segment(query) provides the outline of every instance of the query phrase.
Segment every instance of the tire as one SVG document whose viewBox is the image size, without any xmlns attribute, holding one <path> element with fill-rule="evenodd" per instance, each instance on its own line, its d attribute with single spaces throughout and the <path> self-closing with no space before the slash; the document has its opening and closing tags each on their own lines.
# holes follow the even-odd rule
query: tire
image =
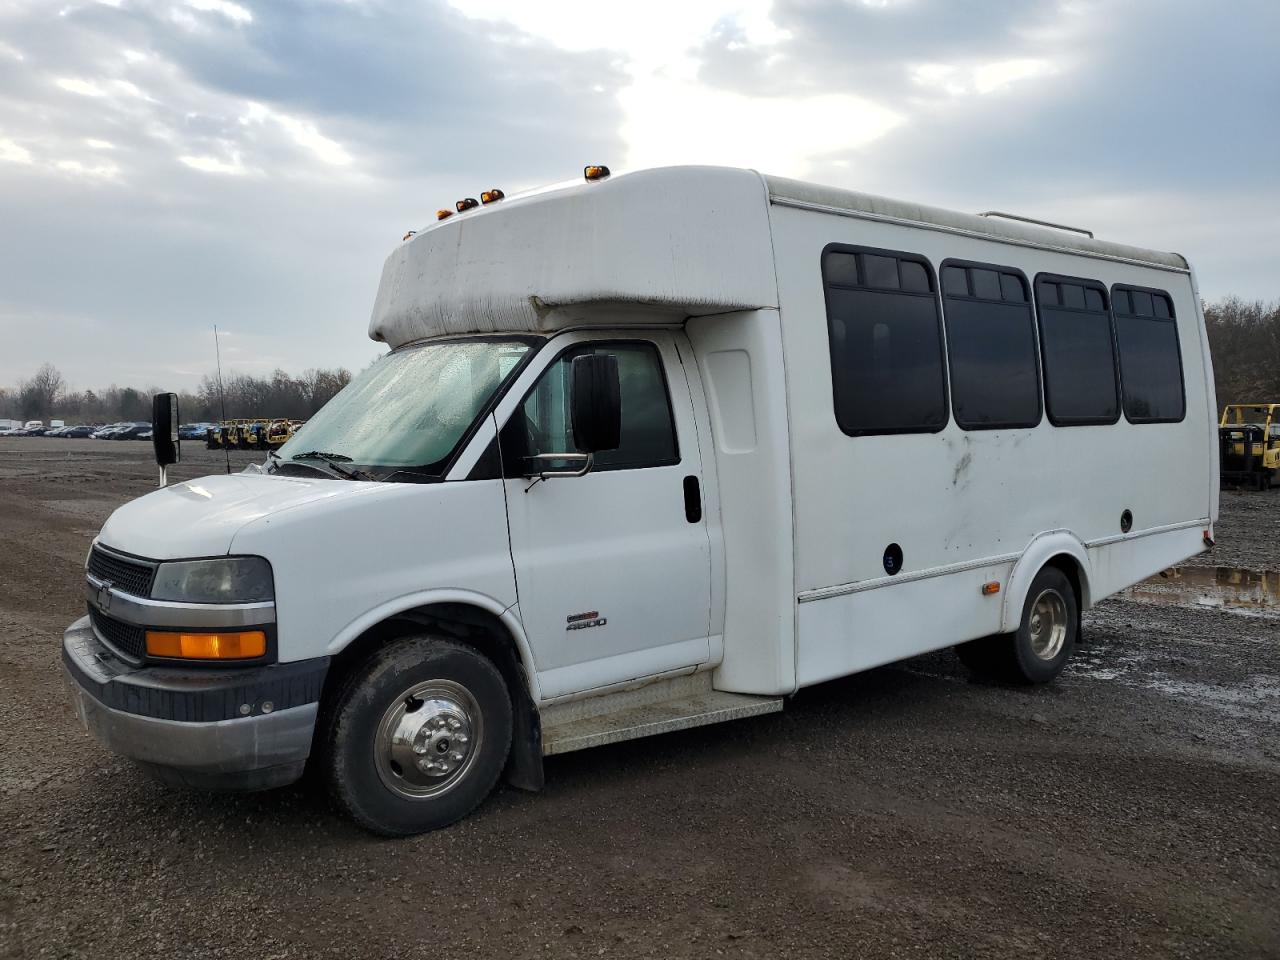
<svg viewBox="0 0 1280 960">
<path fill-rule="evenodd" d="M 323 730 L 322 772 L 330 795 L 337 807 L 366 829 L 387 836 L 405 836 L 441 828 L 464 817 L 489 795 L 505 766 L 512 734 L 512 706 L 507 686 L 494 664 L 472 647 L 436 636 L 412 636 L 390 642 L 354 671 L 337 693 Z"/>
<path fill-rule="evenodd" d="M 1035 577 L 1028 592 L 1019 626 L 1015 632 L 983 638 L 956 647 L 957 656 L 972 670 L 1008 682 L 1022 684 L 1040 684 L 1052 681 L 1061 673 L 1077 642 L 1079 630 L 1079 603 L 1070 580 L 1058 567 L 1046 566 Z"/>
</svg>

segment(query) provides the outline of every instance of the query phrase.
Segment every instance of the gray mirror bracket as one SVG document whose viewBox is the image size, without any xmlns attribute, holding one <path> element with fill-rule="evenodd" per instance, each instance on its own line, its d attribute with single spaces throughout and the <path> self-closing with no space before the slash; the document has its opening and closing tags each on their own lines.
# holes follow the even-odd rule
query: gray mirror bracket
<svg viewBox="0 0 1280 960">
<path fill-rule="evenodd" d="M 526 492 L 538 482 L 550 479 L 562 478 L 581 477 L 590 473 L 594 465 L 594 454 L 572 453 L 555 453 L 539 454 L 523 458 L 527 462 L 534 461 L 526 467 L 525 479 L 532 481 L 526 488 Z M 532 469 L 539 462 L 548 462 L 551 461 L 566 461 L 583 464 L 579 470 L 550 470 Z"/>
</svg>

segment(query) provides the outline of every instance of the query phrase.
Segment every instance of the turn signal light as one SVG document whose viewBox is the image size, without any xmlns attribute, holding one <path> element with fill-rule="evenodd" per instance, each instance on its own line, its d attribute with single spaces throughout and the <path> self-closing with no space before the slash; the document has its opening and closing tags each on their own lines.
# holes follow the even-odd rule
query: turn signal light
<svg viewBox="0 0 1280 960">
<path fill-rule="evenodd" d="M 1001 588 L 1000 583 L 995 581 L 983 583 L 981 591 L 984 596 L 990 596 L 999 593 Z"/>
<path fill-rule="evenodd" d="M 480 199 L 482 204 L 488 204 L 503 199 L 506 194 L 500 189 L 495 188 L 482 192 Z"/>
<path fill-rule="evenodd" d="M 599 165 L 589 165 L 584 168 L 584 178 L 588 181 L 595 181 L 610 177 L 610 171 L 607 166 Z"/>
<path fill-rule="evenodd" d="M 436 214 L 438 222 L 444 220 L 453 215 L 453 211 L 446 209 L 439 209 Z"/>
<path fill-rule="evenodd" d="M 474 198 L 464 198 L 464 199 L 457 201 L 455 205 L 457 212 L 463 212 L 479 206 L 479 202 Z"/>
<path fill-rule="evenodd" d="M 266 637 L 263 631 L 248 631 L 204 633 L 146 631 L 146 648 L 149 656 L 159 657 L 213 660 L 228 660 L 258 658 L 266 654 Z"/>
</svg>

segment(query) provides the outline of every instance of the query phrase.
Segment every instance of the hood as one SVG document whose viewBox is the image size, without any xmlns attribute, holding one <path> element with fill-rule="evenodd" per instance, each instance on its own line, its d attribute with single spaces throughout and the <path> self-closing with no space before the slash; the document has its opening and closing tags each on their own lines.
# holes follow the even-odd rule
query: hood
<svg viewBox="0 0 1280 960">
<path fill-rule="evenodd" d="M 223 555 L 228 552 L 234 535 L 245 525 L 268 514 L 327 499 L 353 496 L 381 485 L 326 479 L 248 473 L 231 475 L 213 475 L 159 489 L 122 506 L 109 517 L 97 539 L 106 546 L 138 556 L 161 560 Z"/>
</svg>

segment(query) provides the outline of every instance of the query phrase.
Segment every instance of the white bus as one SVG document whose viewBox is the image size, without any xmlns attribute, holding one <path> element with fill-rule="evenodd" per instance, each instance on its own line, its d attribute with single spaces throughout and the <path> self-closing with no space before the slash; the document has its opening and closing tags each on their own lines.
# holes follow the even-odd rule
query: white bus
<svg viewBox="0 0 1280 960">
<path fill-rule="evenodd" d="M 481 802 L 502 774 L 524 789 L 542 785 L 542 756 L 774 710 L 805 686 L 952 645 L 970 667 L 1019 683 L 1049 682 L 1064 668 L 1089 605 L 1211 545 L 1218 494 L 1212 372 L 1194 274 L 1180 255 L 1098 241 L 1088 233 L 996 215 L 968 215 L 731 169 L 685 167 L 613 176 L 591 167 L 583 180 L 519 196 L 460 202 L 391 253 L 381 276 L 369 333 L 392 351 L 359 376 L 260 468 L 169 486 L 119 508 L 95 540 L 87 566 L 88 616 L 68 628 L 63 655 L 79 716 L 97 738 L 166 778 L 199 787 L 261 788 L 288 782 L 316 763 L 341 808 L 372 831 L 403 835 L 452 823 Z"/>
</svg>

